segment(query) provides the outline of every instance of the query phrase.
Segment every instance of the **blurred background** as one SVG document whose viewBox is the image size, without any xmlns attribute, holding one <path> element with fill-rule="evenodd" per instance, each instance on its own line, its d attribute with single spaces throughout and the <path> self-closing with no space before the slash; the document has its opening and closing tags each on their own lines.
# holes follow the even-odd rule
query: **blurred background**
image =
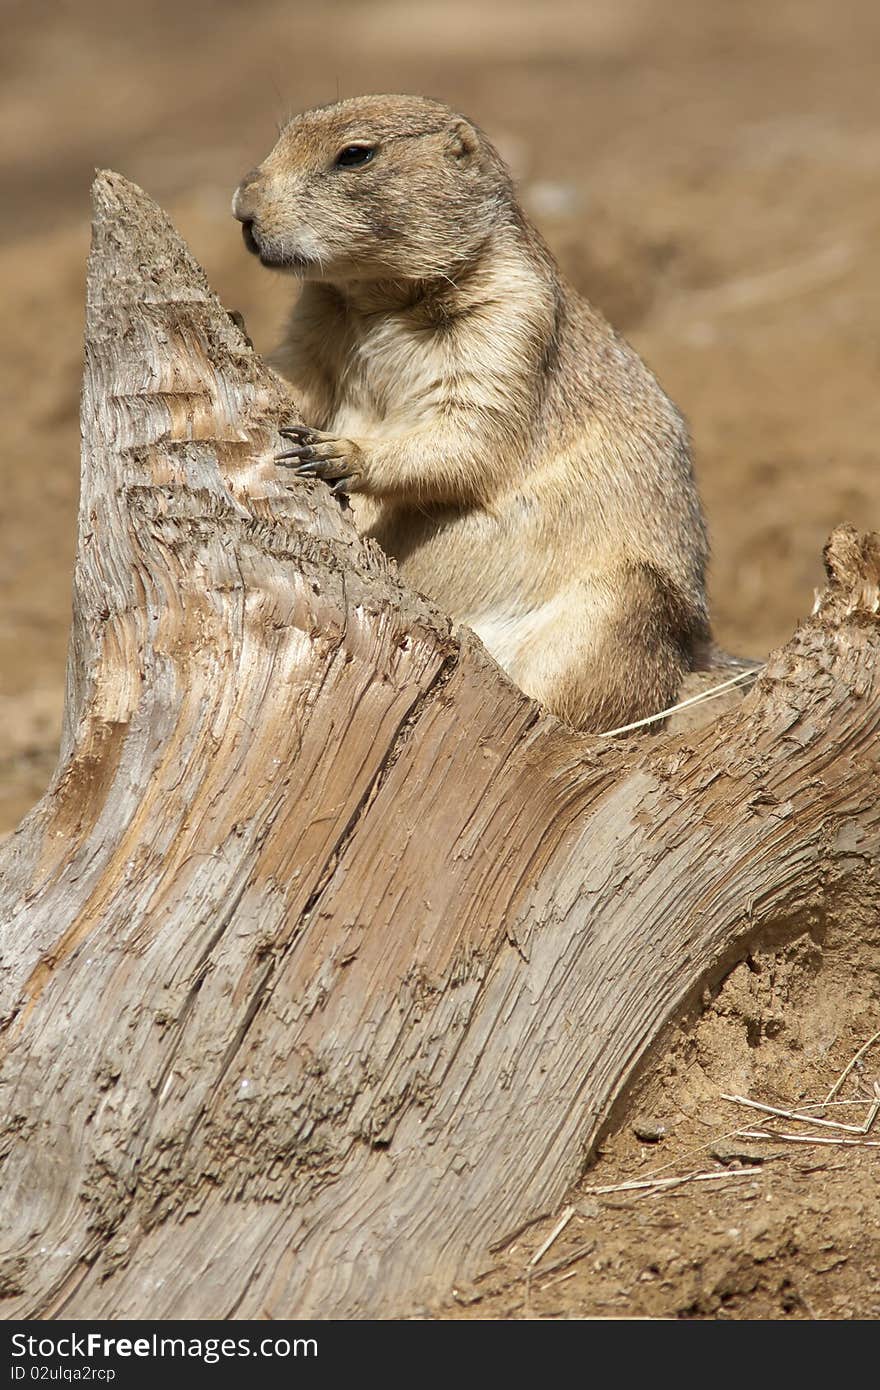
<svg viewBox="0 0 880 1390">
<path fill-rule="evenodd" d="M 140 0 L 3 0 L 0 60 L 0 159 L 4 214 L 0 227 L 2 438 L 0 448 L 0 833 L 14 825 L 42 792 L 53 768 L 60 724 L 78 485 L 78 401 L 90 179 L 95 166 L 115 168 L 140 184 L 169 211 L 228 307 L 242 310 L 257 348 L 273 346 L 293 289 L 248 258 L 228 208 L 236 181 L 268 151 L 290 112 L 367 91 L 410 91 L 442 98 L 471 115 L 494 139 L 515 171 L 525 203 L 573 281 L 636 346 L 689 419 L 713 543 L 711 590 L 717 636 L 734 651 L 761 657 L 811 608 L 826 535 L 839 520 L 880 528 L 880 5 L 870 0 L 520 0 Z"/>
</svg>

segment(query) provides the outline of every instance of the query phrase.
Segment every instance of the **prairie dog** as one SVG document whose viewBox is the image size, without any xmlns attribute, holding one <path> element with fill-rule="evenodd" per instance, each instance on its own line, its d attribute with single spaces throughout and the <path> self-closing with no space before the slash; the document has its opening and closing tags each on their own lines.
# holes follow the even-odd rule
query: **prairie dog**
<svg viewBox="0 0 880 1390">
<path fill-rule="evenodd" d="M 509 174 L 496 150 L 477 126 L 442 103 L 411 96 L 376 95 L 344 100 L 293 118 L 266 159 L 241 182 L 232 204 L 248 247 L 266 266 L 291 273 L 304 283 L 274 363 L 293 386 L 305 418 L 288 432 L 293 445 L 278 460 L 350 494 L 357 525 L 397 560 L 402 577 L 476 632 L 517 685 L 576 728 L 602 731 L 668 707 L 709 637 L 704 584 L 707 541 L 683 420 L 639 357 L 562 277 L 542 238 L 519 207 Z"/>
</svg>

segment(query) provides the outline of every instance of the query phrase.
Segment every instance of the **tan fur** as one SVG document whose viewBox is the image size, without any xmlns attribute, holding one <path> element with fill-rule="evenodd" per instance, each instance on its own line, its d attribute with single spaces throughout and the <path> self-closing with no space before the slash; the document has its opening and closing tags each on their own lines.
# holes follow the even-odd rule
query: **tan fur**
<svg viewBox="0 0 880 1390">
<path fill-rule="evenodd" d="M 709 638 L 704 589 L 706 539 L 683 420 L 637 355 L 562 278 L 544 242 L 522 214 L 500 157 L 479 129 L 442 104 L 413 97 L 371 96 L 342 102 L 295 117 L 263 164 L 242 182 L 232 206 L 260 260 L 305 280 L 275 364 L 291 380 L 305 417 L 293 462 L 349 491 L 359 527 L 397 559 L 404 578 L 474 630 L 519 685 L 572 725 L 599 730 L 652 713 L 673 702 L 683 675 Z M 338 152 L 354 143 L 376 151 L 363 167 L 337 167 Z"/>
</svg>

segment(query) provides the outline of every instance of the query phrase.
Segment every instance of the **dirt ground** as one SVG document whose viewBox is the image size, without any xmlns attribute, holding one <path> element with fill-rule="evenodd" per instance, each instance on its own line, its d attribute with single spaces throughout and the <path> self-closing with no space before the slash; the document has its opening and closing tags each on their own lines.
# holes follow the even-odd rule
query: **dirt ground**
<svg viewBox="0 0 880 1390">
<path fill-rule="evenodd" d="M 291 290 L 247 258 L 228 208 L 233 185 L 264 154 L 288 112 L 358 91 L 403 90 L 439 96 L 463 108 L 490 132 L 516 171 L 525 202 L 573 280 L 638 347 L 690 420 L 713 541 L 712 600 L 717 637 L 731 649 L 759 657 L 787 637 L 821 581 L 820 547 L 837 521 L 880 527 L 880 8 L 871 0 L 663 0 L 482 1 L 326 0 L 319 5 L 280 0 L 121 3 L 6 0 L 0 64 L 0 160 L 7 213 L 0 224 L 3 423 L 0 502 L 0 833 L 14 826 L 44 788 L 54 764 L 60 723 L 78 482 L 78 397 L 90 171 L 110 165 L 140 183 L 170 211 L 228 306 L 242 309 L 257 347 L 272 346 Z M 762 951 L 734 971 L 701 1013 L 673 1032 L 571 1203 L 576 1209 L 540 1262 L 527 1264 L 557 1221 L 523 1234 L 478 1284 L 458 1290 L 440 1316 L 874 1317 L 880 1314 L 877 1201 L 878 1149 L 719 1138 L 756 1117 L 718 1098 L 726 1090 L 789 1106 L 817 1099 L 877 1026 L 878 945 L 817 921 L 807 935 Z M 728 1177 L 648 1192 L 597 1194 L 588 1190 L 655 1172 L 718 1171 Z M 880 1072 L 880 1047 L 849 1078 L 841 1096 L 860 1095 Z M 635 1138 L 632 1121 L 666 1130 L 655 1143 Z"/>
<path fill-rule="evenodd" d="M 850 1132 L 773 1118 L 721 1098 L 733 1094 L 798 1112 L 825 1096 L 867 1039 L 866 1028 L 877 1016 L 878 934 L 871 941 L 819 929 L 752 953 L 702 1005 L 698 1014 L 674 1029 L 627 1101 L 626 1114 L 600 1146 L 600 1155 L 559 1213 L 518 1235 L 481 1279 L 455 1290 L 442 1315 L 496 1317 L 870 1318 L 880 1317 L 880 1212 L 877 1201 L 880 1146 L 869 1148 Z M 870 1050 L 848 1075 L 835 1104 L 813 1114 L 860 1126 L 870 1115 L 870 1105 L 840 1103 L 872 1095 L 880 1051 Z M 609 1192 L 595 1190 L 623 1183 L 689 1177 L 680 1185 Z M 819 1135 L 824 1142 L 742 1138 L 737 1131 Z M 531 1263 L 564 1218 L 567 1224 L 541 1257 Z M 880 1124 L 871 1131 L 871 1143 L 880 1139 Z"/>
</svg>

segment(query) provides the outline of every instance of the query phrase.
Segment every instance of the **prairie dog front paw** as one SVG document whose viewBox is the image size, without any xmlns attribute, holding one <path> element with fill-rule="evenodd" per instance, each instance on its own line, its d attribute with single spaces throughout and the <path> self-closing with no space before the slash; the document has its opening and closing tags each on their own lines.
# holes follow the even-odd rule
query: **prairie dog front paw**
<svg viewBox="0 0 880 1390">
<path fill-rule="evenodd" d="M 358 481 L 363 472 L 364 453 L 361 447 L 354 441 L 336 436 L 310 427 L 296 425 L 282 428 L 279 432 L 283 438 L 291 441 L 292 447 L 275 455 L 275 463 L 291 469 L 297 476 L 318 478 L 332 484 L 331 490 L 335 493 L 356 491 Z"/>
</svg>

